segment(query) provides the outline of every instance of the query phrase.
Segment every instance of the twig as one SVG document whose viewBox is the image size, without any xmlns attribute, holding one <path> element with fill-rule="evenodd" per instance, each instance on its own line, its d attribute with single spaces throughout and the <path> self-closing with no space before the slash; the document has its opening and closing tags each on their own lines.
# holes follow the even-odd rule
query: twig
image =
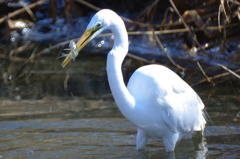
<svg viewBox="0 0 240 159">
<path fill-rule="evenodd" d="M 141 27 L 152 27 L 150 28 L 155 27 L 159 28 L 162 27 L 169 27 L 177 25 L 179 25 L 182 23 L 178 24 L 155 24 L 143 23 L 135 21 L 132 20 L 124 17 L 120 16 L 125 22 L 135 24 L 140 26 Z M 96 11 L 98 11 L 102 9 L 90 3 L 85 1 L 86 0 L 75 0 L 75 1 L 80 3 Z M 213 30 L 217 30 L 214 26 L 213 28 L 211 27 L 206 27 L 206 29 Z M 189 30 L 191 31 L 189 27 L 186 25 L 188 28 L 187 27 L 186 31 L 182 31 L 185 32 L 189 32 Z M 192 31 L 199 31 L 202 29 L 192 29 Z M 181 16 L 179 12 L 178 12 L 180 16 Z M 185 22 L 184 20 L 181 21 Z M 206 17 L 209 18 L 209 16 Z M 221 26 L 220 28 L 222 28 Z M 177 30 L 176 28 L 175 30 Z"/>
<path fill-rule="evenodd" d="M 209 80 L 212 80 L 224 77 L 228 76 L 232 73 L 228 72 L 224 72 L 226 73 L 223 73 L 216 75 L 212 77 L 208 77 L 211 79 Z M 203 79 L 193 84 L 190 85 L 193 86 L 194 86 L 207 82 L 206 78 Z M 235 69 L 235 73 L 236 73 L 240 72 L 240 69 L 236 70 Z"/>
<path fill-rule="evenodd" d="M 181 28 L 183 29 L 172 29 L 166 30 L 154 31 L 156 35 L 163 34 L 169 34 L 182 33 L 190 31 L 186 28 Z M 130 31 L 129 30 L 128 35 L 152 35 L 152 31 Z M 212 31 L 220 29 L 219 28 L 219 26 L 209 26 L 211 27 L 206 27 L 206 30 Z M 224 27 L 227 28 L 228 28 L 240 26 L 240 23 L 235 23 L 233 24 L 231 24 Z M 199 31 L 202 29 L 196 29 L 198 28 L 194 29 L 192 30 L 194 31 Z M 109 35 L 111 34 L 106 33 L 108 34 L 101 34 L 101 36 L 106 35 L 110 36 Z M 223 27 L 225 26 L 220 26 L 221 29 L 225 28 Z"/>
<path fill-rule="evenodd" d="M 152 32 L 156 41 L 159 46 L 163 51 L 171 63 L 176 67 L 182 70 L 183 71 L 185 71 L 185 69 L 181 66 L 175 63 L 174 61 L 169 55 L 167 51 L 163 46 L 159 39 L 155 33 L 154 29 L 152 29 Z"/>
<path fill-rule="evenodd" d="M 10 57 L 4 54 L 0 54 L 0 59 L 11 60 L 11 61 L 20 62 L 25 62 L 26 60 L 26 58 L 16 57 L 11 57 L 11 59 L 9 58 Z"/>
<path fill-rule="evenodd" d="M 171 4 L 173 8 L 178 15 L 181 20 L 186 28 L 188 29 L 190 34 L 192 38 L 198 46 L 199 48 L 201 46 L 197 39 L 196 40 L 196 36 L 195 35 L 187 24 L 184 19 L 181 15 L 177 8 L 176 7 L 173 1 L 171 0 L 168 1 L 171 3 Z"/>
<path fill-rule="evenodd" d="M 38 47 L 34 48 L 34 49 L 31 55 L 24 63 L 20 68 L 14 75 L 10 75 L 9 78 L 9 80 L 12 80 L 19 77 L 21 73 L 27 65 L 28 63 L 33 62 L 33 61 L 36 57 L 35 58 L 35 54 L 38 49 Z"/>
<path fill-rule="evenodd" d="M 20 8 L 22 9 L 19 9 L 13 12 L 8 14 L 8 15 L 1 18 L 0 19 L 0 25 L 2 23 L 9 18 L 15 17 L 17 15 L 26 11 L 25 8 Z M 44 3 L 49 0 L 41 0 L 39 1 L 38 1 L 27 6 L 30 10 L 31 9 Z"/>
<path fill-rule="evenodd" d="M 155 31 L 153 32 L 157 35 L 162 34 L 170 34 L 183 33 L 188 32 L 188 29 L 184 28 L 182 29 L 175 29 L 165 30 Z M 129 31 L 128 34 L 130 36 L 147 35 L 151 35 L 153 34 L 152 31 Z M 212 26 L 210 27 L 206 27 L 206 29 L 211 31 L 218 30 L 218 26 Z M 235 27 L 240 26 L 240 23 L 236 23 L 228 25 L 225 28 Z M 101 37 L 112 36 L 112 33 L 105 33 L 98 35 L 98 37 Z M 199 31 L 202 29 L 196 29 L 198 28 L 194 29 L 192 30 L 194 31 Z M 219 26 L 222 28 L 223 30 L 223 26 Z"/>
<path fill-rule="evenodd" d="M 21 1 L 17 2 L 22 6 L 31 17 L 35 23 L 37 20 L 30 8 L 27 6 Z"/>
<path fill-rule="evenodd" d="M 100 11 L 102 9 L 98 7 L 97 6 L 93 5 L 92 4 L 87 2 L 83 0 L 75 0 L 75 1 L 80 3 L 96 11 Z M 123 20 L 129 23 L 133 23 L 133 21 L 129 19 L 122 17 L 121 17 Z"/>
<path fill-rule="evenodd" d="M 228 0 L 228 1 L 238 5 L 240 6 L 240 2 L 239 2 L 235 0 Z"/>
<path fill-rule="evenodd" d="M 67 72 L 67 73 L 64 80 L 64 90 L 68 90 L 68 83 L 70 76 L 69 72 Z"/>
<path fill-rule="evenodd" d="M 185 28 L 183 29 L 173 29 L 167 30 L 155 31 L 156 36 L 157 35 L 162 34 L 169 34 L 182 33 L 187 32 L 189 31 Z M 152 31 L 130 31 L 129 30 L 128 35 L 131 36 L 146 35 L 151 35 L 153 34 Z M 112 36 L 112 33 L 104 33 L 102 34 L 101 34 L 97 37 L 101 37 Z"/>
<path fill-rule="evenodd" d="M 130 53 L 128 53 L 127 56 L 138 61 L 140 61 L 150 64 L 155 64 L 158 62 L 154 62 L 141 57 L 134 55 Z"/>
<path fill-rule="evenodd" d="M 154 0 L 150 5 L 145 8 L 144 8 L 142 12 L 137 15 L 139 16 L 135 19 L 139 19 L 141 17 L 145 17 L 143 16 L 147 14 L 148 16 L 149 14 L 156 5 L 158 4 L 159 0 Z"/>
<path fill-rule="evenodd" d="M 228 23 L 230 22 L 229 18 L 228 17 L 225 9 L 224 0 L 221 0 L 221 4 L 219 5 L 222 5 L 223 12 L 226 18 Z"/>
<path fill-rule="evenodd" d="M 233 71 L 229 69 L 225 66 L 221 64 L 218 64 L 218 66 L 222 67 L 222 68 L 230 73 L 236 77 L 240 79 L 240 76 Z"/>
<path fill-rule="evenodd" d="M 221 22 L 221 17 L 220 19 L 221 15 L 222 5 L 220 3 L 218 13 L 218 26 L 222 25 L 220 24 Z M 221 29 L 219 28 L 220 33 L 221 31 Z"/>
<path fill-rule="evenodd" d="M 138 25 L 142 27 L 160 27 L 164 25 L 151 24 L 143 23 L 134 21 L 130 19 L 120 16 L 125 22 L 134 24 Z M 87 2 L 83 0 L 75 0 L 75 1 L 80 3 L 96 11 L 102 10 L 100 9 L 102 8 L 96 7 L 98 6 L 92 5 L 93 4 Z"/>
<path fill-rule="evenodd" d="M 207 75 L 203 69 L 198 61 L 196 61 L 196 62 L 202 73 L 205 77 L 208 82 L 213 83 L 215 82 L 212 81 L 211 80 Z"/>
<path fill-rule="evenodd" d="M 224 4 L 224 0 L 221 0 L 221 2 L 219 6 L 218 15 L 218 26 L 222 25 L 221 24 L 221 12 L 223 12 L 225 17 L 226 17 L 227 22 L 230 23 L 230 21 L 227 15 Z M 220 33 L 221 31 L 221 29 L 219 28 Z"/>
<path fill-rule="evenodd" d="M 35 58 L 41 55 L 46 54 L 50 52 L 51 52 L 51 50 L 59 48 L 61 46 L 63 46 L 69 44 L 72 40 L 75 41 L 79 40 L 79 38 L 74 38 L 76 39 L 72 39 L 56 44 L 51 46 L 51 47 L 43 49 L 43 50 L 35 54 L 34 58 Z"/>
</svg>

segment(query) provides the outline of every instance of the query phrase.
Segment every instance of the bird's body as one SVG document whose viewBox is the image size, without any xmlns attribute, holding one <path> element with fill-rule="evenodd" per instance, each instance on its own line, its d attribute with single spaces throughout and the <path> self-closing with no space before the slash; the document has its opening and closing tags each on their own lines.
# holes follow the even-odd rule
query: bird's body
<svg viewBox="0 0 240 159">
<path fill-rule="evenodd" d="M 182 138 L 186 138 L 191 137 L 193 131 L 199 131 L 204 129 L 205 121 L 202 115 L 202 110 L 204 106 L 197 94 L 193 90 L 189 85 L 185 82 L 175 73 L 169 69 L 163 66 L 159 65 L 148 65 L 140 68 L 134 72 L 130 79 L 127 87 L 130 93 L 135 97 L 136 105 L 135 112 L 136 116 L 131 116 L 129 120 L 130 120 L 137 125 L 139 129 L 140 129 L 146 133 L 142 138 L 155 137 L 162 138 L 167 151 L 173 151 L 176 142 Z M 140 145 L 139 149 L 145 148 Z"/>
<path fill-rule="evenodd" d="M 195 131 L 203 131 L 206 122 L 203 116 L 203 111 L 204 105 L 201 100 L 192 88 L 175 73 L 166 67 L 159 65 L 149 65 L 141 67 L 134 72 L 129 81 L 127 87 L 125 86 L 122 74 L 121 65 L 128 51 L 128 36 L 122 19 L 113 11 L 106 9 L 98 12 L 92 19 L 88 26 L 86 31 L 77 44 L 79 50 L 104 29 L 109 29 L 113 32 L 114 38 L 114 45 L 112 49 L 108 54 L 107 61 L 107 71 L 109 84 L 116 103 L 121 112 L 124 116 L 138 127 L 136 142 L 137 150 L 144 149 L 148 138 L 151 137 L 162 138 L 166 151 L 173 151 L 178 140 L 184 137 L 191 137 L 191 134 Z M 64 61 L 63 66 L 65 66 L 71 59 L 71 53 Z"/>
</svg>

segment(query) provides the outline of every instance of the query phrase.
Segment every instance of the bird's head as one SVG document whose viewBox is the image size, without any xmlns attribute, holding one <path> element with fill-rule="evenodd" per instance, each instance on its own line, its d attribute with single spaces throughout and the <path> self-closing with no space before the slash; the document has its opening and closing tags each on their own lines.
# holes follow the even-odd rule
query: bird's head
<svg viewBox="0 0 240 159">
<path fill-rule="evenodd" d="M 91 40 L 99 34 L 104 30 L 108 28 L 111 24 L 112 19 L 112 15 L 117 13 L 107 9 L 103 9 L 95 14 L 92 18 L 85 31 L 77 43 L 76 43 L 74 51 L 70 46 L 70 48 L 71 50 L 67 56 L 64 60 L 62 64 L 63 69 L 71 60 L 74 60 L 80 50 Z"/>
</svg>

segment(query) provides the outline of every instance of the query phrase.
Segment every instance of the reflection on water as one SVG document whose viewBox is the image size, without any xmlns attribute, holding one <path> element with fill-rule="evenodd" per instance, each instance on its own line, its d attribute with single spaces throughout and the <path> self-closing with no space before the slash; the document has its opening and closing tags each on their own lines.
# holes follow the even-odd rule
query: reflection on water
<svg viewBox="0 0 240 159">
<path fill-rule="evenodd" d="M 185 140 L 178 143 L 174 154 L 172 153 L 166 154 L 162 141 L 153 139 L 149 141 L 146 152 L 135 152 L 135 136 L 136 130 L 135 126 L 125 119 L 122 116 L 115 105 L 109 90 L 105 70 L 105 57 L 98 57 L 98 60 L 92 60 L 97 65 L 93 65 L 86 62 L 83 55 L 78 62 L 74 62 L 68 69 L 62 70 L 59 63 L 59 67 L 53 66 L 48 62 L 42 62 L 45 64 L 31 70 L 31 75 L 25 78 L 14 81 L 10 81 L 1 84 L 0 119 L 0 158 L 166 158 L 238 158 L 240 155 L 240 134 L 239 117 L 236 115 L 240 112 L 239 103 L 239 87 L 230 84 L 222 86 L 212 87 L 207 84 L 195 88 L 202 98 L 215 125 L 209 123 L 206 128 L 204 138 L 198 135 L 191 140 Z M 14 65 L 8 67 L 8 73 L 14 72 Z M 39 67 L 47 67 L 43 70 Z"/>
</svg>

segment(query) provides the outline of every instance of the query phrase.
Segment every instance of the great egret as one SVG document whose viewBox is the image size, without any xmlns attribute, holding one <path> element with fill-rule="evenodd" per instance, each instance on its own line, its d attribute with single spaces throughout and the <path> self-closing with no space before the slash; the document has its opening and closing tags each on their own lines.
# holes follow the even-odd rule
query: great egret
<svg viewBox="0 0 240 159">
<path fill-rule="evenodd" d="M 106 67 L 110 88 L 116 103 L 121 112 L 124 116 L 138 127 L 136 139 L 136 149 L 140 150 L 144 149 L 149 137 L 158 138 L 162 138 L 166 151 L 174 151 L 177 141 L 185 137 L 191 137 L 194 131 L 203 131 L 206 123 L 203 111 L 204 105 L 199 97 L 193 89 L 175 73 L 166 67 L 156 64 L 144 66 L 136 70 L 131 77 L 127 86 L 125 86 L 121 68 L 122 63 L 128 51 L 128 35 L 123 21 L 116 13 L 108 9 L 103 9 L 95 14 L 88 25 L 86 30 L 78 42 L 70 45 L 71 50 L 61 65 L 64 67 L 73 59 L 77 56 L 79 51 L 92 39 L 102 32 L 102 31 L 107 29 L 111 30 L 114 36 L 114 44 L 112 49 L 108 54 Z"/>
</svg>

